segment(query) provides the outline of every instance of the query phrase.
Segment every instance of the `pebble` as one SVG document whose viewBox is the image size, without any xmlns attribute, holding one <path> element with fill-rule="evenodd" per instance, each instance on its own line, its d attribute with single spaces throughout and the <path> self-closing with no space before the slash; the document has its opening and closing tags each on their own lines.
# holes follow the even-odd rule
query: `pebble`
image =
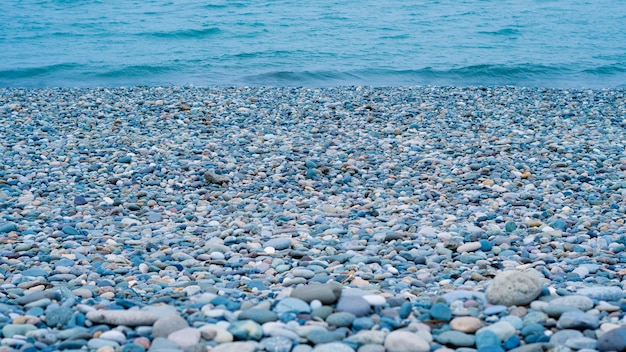
<svg viewBox="0 0 626 352">
<path fill-rule="evenodd" d="M 626 244 L 623 124 L 619 117 L 626 115 L 623 90 L 553 89 L 512 87 L 405 87 L 375 88 L 362 86 L 331 88 L 205 87 L 159 87 L 0 89 L 0 123 L 3 166 L 0 170 L 0 325 L 3 332 L 0 349 L 29 351 L 76 350 L 87 348 L 100 352 L 189 351 L 201 349 L 242 352 L 259 350 L 305 352 L 334 349 L 365 352 L 450 350 L 525 351 L 560 350 L 623 350 Z"/>
<path fill-rule="evenodd" d="M 542 290 L 544 282 L 543 275 L 535 270 L 530 271 L 504 271 L 496 275 L 489 285 L 486 291 L 486 296 L 488 301 L 493 304 L 501 304 L 507 306 L 520 305 L 524 305 L 529 303 L 539 296 Z"/>
<path fill-rule="evenodd" d="M 429 352 L 429 343 L 423 339 L 418 335 L 411 332 L 406 331 L 396 330 L 397 331 L 390 332 L 385 339 L 384 344 L 385 349 L 390 352 Z"/>
</svg>

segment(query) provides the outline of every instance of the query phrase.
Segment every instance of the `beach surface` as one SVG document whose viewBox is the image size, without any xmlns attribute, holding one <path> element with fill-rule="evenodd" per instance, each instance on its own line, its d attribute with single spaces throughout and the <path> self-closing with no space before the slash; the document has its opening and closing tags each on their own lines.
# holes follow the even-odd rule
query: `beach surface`
<svg viewBox="0 0 626 352">
<path fill-rule="evenodd" d="M 247 351 L 342 352 L 467 351 L 626 350 L 626 90 L 590 90 L 501 87 L 307 88 L 261 88 L 129 87 L 81 89 L 0 89 L 0 327 L 2 334 L 0 351 L 91 350 L 101 352 Z"/>
</svg>

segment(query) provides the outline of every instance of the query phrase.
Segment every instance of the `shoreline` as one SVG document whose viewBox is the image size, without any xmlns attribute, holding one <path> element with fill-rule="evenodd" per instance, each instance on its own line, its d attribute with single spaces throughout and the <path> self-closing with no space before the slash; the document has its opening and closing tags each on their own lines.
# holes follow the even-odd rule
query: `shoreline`
<svg viewBox="0 0 626 352">
<path fill-rule="evenodd" d="M 242 350 L 365 352 L 497 348 L 507 350 L 558 347 L 606 350 L 622 348 L 618 339 L 626 334 L 626 224 L 626 89 L 552 89 L 509 87 L 427 87 L 247 88 L 130 87 L 126 88 L 0 88 L 0 127 L 3 167 L 0 171 L 1 304 L 2 346 L 79 349 L 81 344 L 102 352 L 117 348 L 131 351 L 168 349 L 229 351 Z M 502 273 L 519 271 L 512 285 Z M 73 341 L 61 331 L 72 331 L 82 337 Z"/>
</svg>

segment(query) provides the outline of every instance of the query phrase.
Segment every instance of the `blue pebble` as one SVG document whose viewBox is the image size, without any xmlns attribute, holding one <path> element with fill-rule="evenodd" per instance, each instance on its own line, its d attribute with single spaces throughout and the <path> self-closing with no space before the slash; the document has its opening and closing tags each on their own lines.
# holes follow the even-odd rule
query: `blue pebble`
<svg viewBox="0 0 626 352">
<path fill-rule="evenodd" d="M 504 348 L 507 350 L 509 350 L 520 346 L 521 342 L 519 338 L 516 336 L 512 336 L 510 337 L 504 341 Z"/>
<path fill-rule="evenodd" d="M 80 234 L 74 227 L 70 226 L 65 226 L 61 229 L 64 234 L 71 235 L 78 235 Z"/>
<path fill-rule="evenodd" d="M 18 229 L 17 225 L 13 223 L 7 223 L 0 226 L 0 233 L 6 233 L 14 231 L 17 231 Z"/>
<path fill-rule="evenodd" d="M 497 334 L 492 331 L 488 330 L 483 330 L 476 333 L 476 347 L 480 349 L 480 348 L 488 346 L 501 346 L 501 341 Z"/>
<path fill-rule="evenodd" d="M 74 205 L 76 205 L 78 206 L 87 204 L 87 201 L 85 197 L 81 195 L 79 195 L 74 198 Z"/>
<path fill-rule="evenodd" d="M 557 230 L 565 230 L 566 226 L 566 222 L 565 221 L 560 219 L 557 219 L 552 222 L 551 227 Z"/>
<path fill-rule="evenodd" d="M 357 318 L 352 322 L 352 326 L 353 330 L 357 331 L 364 330 L 369 330 L 374 327 L 375 323 L 371 318 L 367 317 L 359 317 L 361 318 Z"/>
<path fill-rule="evenodd" d="M 133 343 L 129 343 L 131 344 L 127 344 L 122 347 L 122 352 L 145 352 L 146 350 L 143 346 Z"/>
<path fill-rule="evenodd" d="M 493 244 L 487 240 L 483 239 L 482 238 L 479 242 L 481 245 L 481 250 L 487 252 L 485 251 L 489 251 L 493 248 Z"/>
<path fill-rule="evenodd" d="M 444 321 L 448 321 L 452 319 L 452 314 L 451 310 L 447 304 L 443 303 L 436 303 L 430 308 L 429 313 L 433 319 L 438 320 Z"/>
<path fill-rule="evenodd" d="M 399 314 L 402 319 L 406 319 L 411 314 L 413 306 L 412 306 L 411 302 L 407 301 L 406 301 L 400 306 L 400 310 Z"/>
<path fill-rule="evenodd" d="M 120 163 L 130 163 L 132 159 L 131 156 L 125 156 L 123 157 L 118 159 L 117 161 Z"/>
</svg>

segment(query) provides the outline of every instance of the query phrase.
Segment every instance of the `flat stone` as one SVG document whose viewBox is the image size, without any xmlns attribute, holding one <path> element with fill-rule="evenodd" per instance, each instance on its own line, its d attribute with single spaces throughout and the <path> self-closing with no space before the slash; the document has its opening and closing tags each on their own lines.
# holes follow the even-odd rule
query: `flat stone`
<svg viewBox="0 0 626 352">
<path fill-rule="evenodd" d="M 569 296 L 566 296 L 553 299 L 550 303 L 551 306 L 566 306 L 574 308 L 579 310 L 586 311 L 594 307 L 594 303 L 592 299 L 588 297 L 580 295 L 573 295 Z"/>
<path fill-rule="evenodd" d="M 211 349 L 211 352 L 255 352 L 257 348 L 257 344 L 252 342 L 228 342 L 226 343 L 222 343 Z"/>
<path fill-rule="evenodd" d="M 199 330 L 195 328 L 188 327 L 173 332 L 169 334 L 167 338 L 181 347 L 186 348 L 194 346 L 198 344 L 200 340 L 201 334 Z"/>
<path fill-rule="evenodd" d="M 491 331 L 495 333 L 499 337 L 501 341 L 503 341 L 514 335 L 516 331 L 515 327 L 509 323 L 504 321 L 500 321 L 481 328 L 477 332 L 477 334 L 483 331 Z"/>
<path fill-rule="evenodd" d="M 430 349 L 429 343 L 420 336 L 414 333 L 407 331 L 396 330 L 389 333 L 385 339 L 384 345 L 385 349 L 389 352 L 428 352 Z"/>
<path fill-rule="evenodd" d="M 189 327 L 188 322 L 178 314 L 169 315 L 163 316 L 156 320 L 153 326 L 152 333 L 152 338 L 163 337 L 168 337 L 172 333 L 179 330 Z"/>
<path fill-rule="evenodd" d="M 145 325 L 152 325 L 160 318 L 155 314 L 149 311 L 135 310 L 98 310 L 96 311 L 91 311 L 86 314 L 87 319 L 95 323 L 114 325 L 136 326 Z"/>
<path fill-rule="evenodd" d="M 242 311 L 241 311 L 237 318 L 240 320 L 252 320 L 260 324 L 264 323 L 278 320 L 278 315 L 274 312 L 268 309 L 247 309 Z"/>
<path fill-rule="evenodd" d="M 486 291 L 486 297 L 490 304 L 500 304 L 508 306 L 519 305 L 527 305 L 540 295 L 545 279 L 542 274 L 535 270 L 524 271 L 513 270 L 500 272 L 490 283 Z"/>
<path fill-rule="evenodd" d="M 597 329 L 600 324 L 599 318 L 597 316 L 585 313 L 581 311 L 576 310 L 563 313 L 560 317 L 557 323 L 557 327 L 561 329 Z"/>
<path fill-rule="evenodd" d="M 436 341 L 442 344 L 455 347 L 470 347 L 475 345 L 475 336 L 458 331 L 446 331 L 436 336 Z"/>
<path fill-rule="evenodd" d="M 625 292 L 621 288 L 614 286 L 608 286 L 606 287 L 588 287 L 577 290 L 577 294 L 596 300 L 611 301 L 618 301 L 625 297 Z"/>
<path fill-rule="evenodd" d="M 605 333 L 598 339 L 598 343 L 597 348 L 600 351 L 626 351 L 626 326 L 622 326 L 622 327 L 611 330 Z"/>
<path fill-rule="evenodd" d="M 312 351 L 315 352 L 352 352 L 356 351 L 347 345 L 339 342 L 330 342 L 332 343 L 320 344 L 315 346 Z"/>
<path fill-rule="evenodd" d="M 474 317 L 467 316 L 463 317 L 457 317 L 451 320 L 449 324 L 452 330 L 460 331 L 466 333 L 473 333 L 482 327 L 482 323 L 480 319 Z"/>
<path fill-rule="evenodd" d="M 340 297 L 342 292 L 342 288 L 341 284 L 335 282 L 331 282 L 326 284 L 314 283 L 312 284 L 299 286 L 293 289 L 290 296 L 304 301 L 308 303 L 314 300 L 318 300 L 322 303 L 328 305 L 335 303 Z"/>
<path fill-rule="evenodd" d="M 346 312 L 354 314 L 357 317 L 361 317 L 366 315 L 370 313 L 371 307 L 369 303 L 362 296 L 354 295 L 342 295 L 337 304 L 336 309 L 339 312 Z"/>
</svg>

